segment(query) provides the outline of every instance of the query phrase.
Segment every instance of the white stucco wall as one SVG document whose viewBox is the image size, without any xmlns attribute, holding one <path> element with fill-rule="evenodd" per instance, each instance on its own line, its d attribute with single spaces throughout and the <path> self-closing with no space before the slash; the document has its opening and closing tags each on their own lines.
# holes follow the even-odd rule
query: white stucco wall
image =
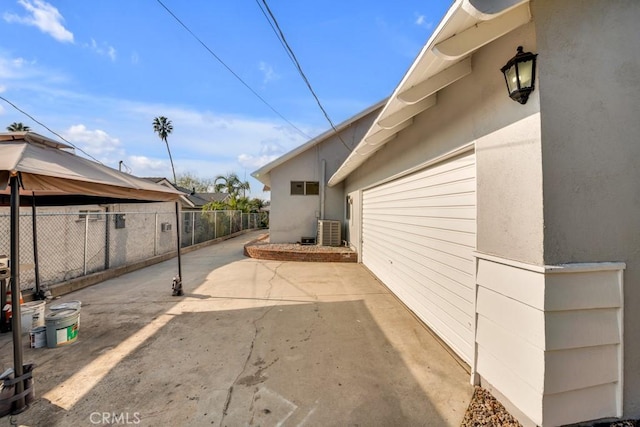
<svg viewBox="0 0 640 427">
<path fill-rule="evenodd" d="M 537 50 L 539 54 L 542 146 L 542 161 L 544 173 L 544 205 L 545 227 L 544 260 L 549 264 L 572 262 L 623 261 L 628 265 L 624 275 L 625 290 L 624 349 L 624 417 L 640 417 L 640 316 L 637 309 L 640 305 L 640 200 L 638 188 L 640 181 L 640 102 L 640 33 L 637 28 L 640 17 L 640 2 L 632 0 L 607 2 L 594 0 L 560 2 L 549 0 L 536 0 L 531 3 L 537 25 Z"/>
<path fill-rule="evenodd" d="M 373 185 L 392 176 L 424 163 L 466 144 L 475 143 L 477 160 L 478 204 L 478 224 L 477 247 L 479 251 L 541 265 L 543 257 L 542 174 L 540 164 L 540 143 L 539 108 L 537 92 L 533 93 L 528 103 L 522 106 L 509 99 L 500 67 L 516 53 L 516 47 L 521 44 L 527 49 L 535 50 L 535 36 L 533 24 L 529 24 L 486 46 L 474 54 L 472 60 L 473 73 L 437 93 L 437 105 L 415 117 L 414 124 L 402 132 L 347 178 L 345 188 L 347 193 Z"/>
<path fill-rule="evenodd" d="M 290 181 L 322 181 L 321 173 L 323 159 L 326 165 L 325 182 L 332 176 L 350 152 L 364 135 L 379 112 L 379 108 L 364 117 L 356 121 L 350 126 L 340 131 L 341 141 L 337 136 L 333 136 L 271 170 L 271 208 L 269 222 L 270 241 L 275 243 L 298 242 L 301 237 L 315 237 L 317 230 L 317 221 L 321 214 L 320 195 L 290 195 Z M 346 195 L 341 184 L 332 188 L 326 187 L 324 219 L 339 220 L 344 223 Z"/>
</svg>

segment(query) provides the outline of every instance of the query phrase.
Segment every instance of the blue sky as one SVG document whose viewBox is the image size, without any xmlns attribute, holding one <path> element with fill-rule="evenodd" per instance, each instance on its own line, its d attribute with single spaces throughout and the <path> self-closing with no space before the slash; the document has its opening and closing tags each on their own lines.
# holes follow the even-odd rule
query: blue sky
<svg viewBox="0 0 640 427">
<path fill-rule="evenodd" d="M 253 197 L 269 198 L 261 192 L 262 185 L 249 176 L 252 171 L 331 128 L 258 7 L 262 0 L 161 0 L 164 4 L 261 97 L 288 120 L 283 120 L 241 83 L 168 13 L 157 0 L 116 1 L 110 0 L 3 0 L 0 4 L 0 94 L 103 163 L 117 169 L 120 160 L 137 176 L 172 176 L 166 147 L 152 130 L 153 117 L 164 115 L 172 121 L 175 131 L 168 137 L 177 173 L 191 173 L 205 179 L 234 172 L 251 182 Z M 318 97 L 336 125 L 391 94 L 450 5 L 449 0 L 383 0 L 299 1 L 269 0 L 270 7 Z M 57 137 L 0 99 L 0 130 L 13 122 L 22 122 L 44 136 Z"/>
</svg>

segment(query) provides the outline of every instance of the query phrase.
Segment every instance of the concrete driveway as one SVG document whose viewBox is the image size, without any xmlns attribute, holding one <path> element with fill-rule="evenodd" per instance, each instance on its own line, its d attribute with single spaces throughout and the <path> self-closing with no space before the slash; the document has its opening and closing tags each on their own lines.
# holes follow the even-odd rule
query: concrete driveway
<svg viewBox="0 0 640 427">
<path fill-rule="evenodd" d="M 171 297 L 171 280 L 177 269 L 177 260 L 167 261 L 64 296 L 53 303 L 75 300 L 82 301 L 80 336 L 75 343 L 56 348 L 30 349 L 25 338 L 25 361 L 35 362 L 36 401 L 22 414 L 0 419 L 0 426 L 168 425 L 179 426 L 358 426 L 459 426 L 473 391 L 466 372 L 431 335 L 365 268 L 358 264 L 277 262 L 244 258 L 242 246 L 260 234 L 252 232 L 183 256 L 185 297 Z M 11 333 L 0 335 L 0 368 L 12 367 Z"/>
</svg>

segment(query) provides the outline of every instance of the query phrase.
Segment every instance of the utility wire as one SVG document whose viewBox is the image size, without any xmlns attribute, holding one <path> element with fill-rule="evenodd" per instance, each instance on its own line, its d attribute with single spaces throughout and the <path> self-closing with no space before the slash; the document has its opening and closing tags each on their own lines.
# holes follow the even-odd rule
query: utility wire
<svg viewBox="0 0 640 427">
<path fill-rule="evenodd" d="M 286 39 L 274 15 L 265 0 L 261 0 L 271 20 L 267 18 L 273 30 L 273 24 L 276 28 L 278 37 L 288 54 L 306 85 L 315 99 L 320 109 L 336 134 L 336 135 L 347 149 L 349 151 L 353 151 L 345 142 L 340 135 L 334 124 L 320 101 L 311 84 L 304 72 L 298 60 Z M 263 9 L 258 0 L 256 0 L 258 6 Z"/>
<path fill-rule="evenodd" d="M 238 80 L 269 108 L 281 118 L 296 130 L 303 136 L 309 139 L 312 138 L 287 119 L 252 88 L 217 55 L 212 50 L 209 46 L 205 43 L 183 22 L 160 0 L 156 0 L 180 25 L 196 40 L 221 64 Z"/>
<path fill-rule="evenodd" d="M 84 154 L 91 159 L 100 164 L 104 164 L 80 148 L 57 133 L 25 111 L 20 108 L 10 101 L 4 97 L 0 95 L 0 99 L 8 104 L 18 111 L 25 115 L 35 122 L 40 125 L 59 138 Z"/>
</svg>

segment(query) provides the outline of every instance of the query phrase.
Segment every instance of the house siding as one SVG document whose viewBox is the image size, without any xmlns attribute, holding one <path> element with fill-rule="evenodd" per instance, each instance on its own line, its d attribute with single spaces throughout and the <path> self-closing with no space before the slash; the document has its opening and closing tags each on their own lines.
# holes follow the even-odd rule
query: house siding
<svg viewBox="0 0 640 427">
<path fill-rule="evenodd" d="M 622 364 L 623 274 L 624 264 L 600 263 L 544 267 L 512 264 L 508 260 L 479 258 L 476 278 L 478 286 L 476 343 L 477 347 L 476 372 L 487 382 L 496 388 L 535 424 L 553 426 L 622 415 Z"/>
<path fill-rule="evenodd" d="M 626 306 L 635 308 L 625 311 L 624 417 L 640 417 L 640 313 L 640 271 L 640 199 L 638 195 L 640 147 L 638 136 L 640 132 L 640 37 L 637 26 L 640 19 L 640 2 L 632 0 L 608 2 L 593 0 L 566 2 L 535 0 L 530 3 L 537 26 L 537 50 L 539 61 L 542 146 L 542 161 L 544 176 L 544 215 L 545 221 L 544 260 L 547 264 L 576 262 L 623 261 L 628 265 L 624 274 Z"/>
</svg>

